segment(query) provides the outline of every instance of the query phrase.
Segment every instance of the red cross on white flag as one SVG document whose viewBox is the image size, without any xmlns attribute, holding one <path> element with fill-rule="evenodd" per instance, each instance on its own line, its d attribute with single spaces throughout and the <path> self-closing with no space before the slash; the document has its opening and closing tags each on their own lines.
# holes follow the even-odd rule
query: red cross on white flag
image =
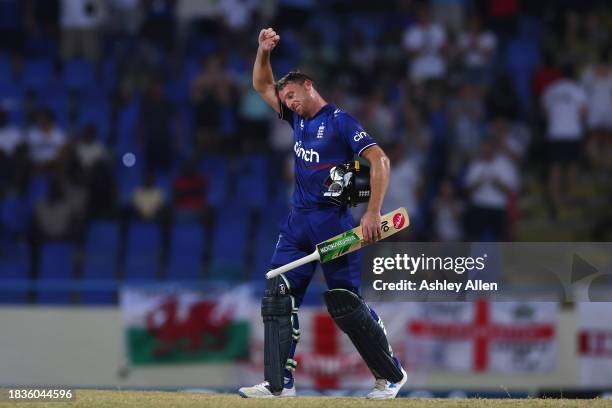
<svg viewBox="0 0 612 408">
<path fill-rule="evenodd" d="M 485 300 L 479 300 L 473 303 L 442 304 L 442 303 L 416 304 L 424 313 L 409 320 L 407 328 L 409 335 L 407 346 L 410 355 L 412 350 L 425 351 L 430 357 L 424 361 L 421 354 L 420 363 L 439 368 L 480 371 L 539 371 L 549 369 L 554 365 L 556 347 L 554 342 L 555 338 L 556 306 L 551 303 L 522 303 L 514 302 L 492 303 Z"/>
</svg>

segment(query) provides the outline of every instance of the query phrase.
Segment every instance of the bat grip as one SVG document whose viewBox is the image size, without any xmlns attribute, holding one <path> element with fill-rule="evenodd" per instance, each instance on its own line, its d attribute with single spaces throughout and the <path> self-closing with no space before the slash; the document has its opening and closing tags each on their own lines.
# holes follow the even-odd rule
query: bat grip
<svg viewBox="0 0 612 408">
<path fill-rule="evenodd" d="M 306 256 L 291 262 L 275 269 L 271 270 L 266 273 L 266 279 L 270 279 L 283 273 L 303 265 L 311 262 L 320 260 L 320 254 L 315 250 L 314 252 Z"/>
</svg>

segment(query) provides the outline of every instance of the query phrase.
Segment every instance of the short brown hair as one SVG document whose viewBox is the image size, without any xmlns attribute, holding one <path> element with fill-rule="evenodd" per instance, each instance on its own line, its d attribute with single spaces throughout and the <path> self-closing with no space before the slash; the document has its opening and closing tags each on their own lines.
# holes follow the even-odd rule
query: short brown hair
<svg viewBox="0 0 612 408">
<path fill-rule="evenodd" d="M 278 93 L 290 82 L 296 83 L 302 86 L 307 79 L 314 83 L 313 79 L 308 75 L 298 70 L 292 70 L 284 76 L 277 81 L 275 85 L 276 91 Z"/>
</svg>

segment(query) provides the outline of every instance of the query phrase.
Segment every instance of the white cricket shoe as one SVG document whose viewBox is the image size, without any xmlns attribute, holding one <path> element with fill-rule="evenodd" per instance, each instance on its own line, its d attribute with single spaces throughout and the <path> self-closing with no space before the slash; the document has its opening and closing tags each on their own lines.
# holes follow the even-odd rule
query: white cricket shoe
<svg viewBox="0 0 612 408">
<path fill-rule="evenodd" d="M 292 380 L 289 384 L 285 384 L 285 386 L 279 395 L 275 395 L 269 390 L 269 382 L 265 381 L 261 383 L 250 387 L 243 387 L 238 390 L 239 395 L 244 398 L 277 398 L 296 397 L 296 391 Z M 290 388 L 286 387 L 290 384 Z"/>
<path fill-rule="evenodd" d="M 371 392 L 367 394 L 366 398 L 371 399 L 391 399 L 395 398 L 402 386 L 406 383 L 407 379 L 407 374 L 403 368 L 402 369 L 403 377 L 401 381 L 396 383 L 391 383 L 385 379 L 377 379 L 375 382 L 374 388 Z"/>
</svg>

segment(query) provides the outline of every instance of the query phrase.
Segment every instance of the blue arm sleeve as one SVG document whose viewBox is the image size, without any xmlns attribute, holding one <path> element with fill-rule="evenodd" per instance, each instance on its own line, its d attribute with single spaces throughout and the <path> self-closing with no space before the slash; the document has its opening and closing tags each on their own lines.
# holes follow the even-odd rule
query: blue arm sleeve
<svg viewBox="0 0 612 408">
<path fill-rule="evenodd" d="M 364 150 L 373 145 L 377 144 L 375 140 L 367 133 L 356 119 L 346 113 L 343 112 L 337 115 L 337 119 L 340 125 L 339 128 L 341 135 L 355 153 L 360 156 Z"/>
</svg>

